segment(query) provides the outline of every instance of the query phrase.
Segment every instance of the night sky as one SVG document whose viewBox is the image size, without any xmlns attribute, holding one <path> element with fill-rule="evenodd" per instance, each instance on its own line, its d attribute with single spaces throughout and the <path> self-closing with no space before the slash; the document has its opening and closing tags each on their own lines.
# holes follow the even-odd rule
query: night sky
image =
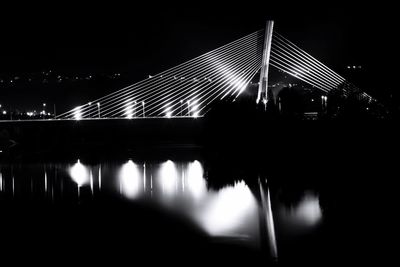
<svg viewBox="0 0 400 267">
<path fill-rule="evenodd" d="M 386 97 L 397 90 L 390 80 L 394 72 L 390 66 L 394 56 L 395 10 L 392 6 L 380 6 L 369 4 L 328 4 L 310 5 L 297 4 L 294 6 L 289 3 L 275 4 L 271 1 L 263 1 L 262 4 L 249 1 L 221 4 L 198 1 L 185 4 L 159 4 L 155 2 L 145 4 L 133 2 L 122 5 L 96 4 L 87 5 L 67 3 L 50 6 L 17 6 L 2 8 L 0 23 L 1 40 L 0 49 L 0 75 L 8 75 L 21 74 L 50 69 L 62 73 L 123 73 L 122 86 L 143 79 L 148 74 L 153 74 L 183 62 L 264 27 L 265 21 L 272 18 L 277 22 L 275 29 L 342 75 L 346 65 L 363 65 L 365 72 L 365 79 L 354 82 L 381 97 Z M 0 102 L 9 101 L 16 105 L 25 105 L 32 95 L 36 101 L 43 96 L 43 101 L 52 101 L 58 104 L 65 102 L 67 98 L 64 94 L 89 97 L 97 97 L 118 88 L 93 88 L 87 92 L 72 87 L 67 91 L 58 92 L 56 88 L 37 89 L 20 87 L 18 94 L 9 89 L 0 88 Z M 21 95 L 28 97 L 21 100 Z"/>
</svg>

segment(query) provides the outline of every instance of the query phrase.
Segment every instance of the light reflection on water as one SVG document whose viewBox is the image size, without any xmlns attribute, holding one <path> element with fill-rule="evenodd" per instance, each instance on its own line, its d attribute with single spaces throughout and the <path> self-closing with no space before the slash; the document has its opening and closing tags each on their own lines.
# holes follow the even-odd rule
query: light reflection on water
<svg viewBox="0 0 400 267">
<path fill-rule="evenodd" d="M 274 224 L 284 224 L 286 228 L 305 230 L 317 225 L 321 222 L 323 213 L 317 195 L 310 193 L 306 193 L 299 203 L 288 209 L 271 199 L 268 187 L 259 186 L 251 189 L 244 180 L 226 186 L 218 190 L 209 189 L 203 165 L 200 161 L 182 162 L 175 162 L 170 160 L 163 162 L 137 162 L 133 160 L 128 160 L 124 162 L 110 162 L 92 165 L 77 160 L 74 164 L 17 165 L 0 165 L 0 194 L 9 195 L 13 198 L 36 195 L 44 196 L 54 202 L 61 201 L 68 201 L 80 203 L 87 201 L 93 201 L 97 195 L 104 193 L 110 193 L 116 196 L 120 196 L 132 202 L 139 201 L 158 206 L 189 219 L 211 237 L 231 238 L 245 243 L 254 247 L 260 247 L 263 239 L 268 240 L 271 252 L 276 258 L 279 247 L 279 232 L 276 233 Z"/>
<path fill-rule="evenodd" d="M 285 207 L 284 205 L 280 205 L 279 210 L 279 214 L 283 224 L 288 230 L 293 231 L 297 233 L 303 233 L 311 230 L 320 224 L 323 218 L 323 214 L 318 195 L 314 193 L 306 191 L 298 203 L 289 207 Z"/>
</svg>

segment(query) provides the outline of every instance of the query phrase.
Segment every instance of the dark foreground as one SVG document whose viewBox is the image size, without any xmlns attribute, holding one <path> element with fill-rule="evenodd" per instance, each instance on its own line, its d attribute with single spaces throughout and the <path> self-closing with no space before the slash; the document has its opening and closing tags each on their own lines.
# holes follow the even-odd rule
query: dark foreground
<svg viewBox="0 0 400 267">
<path fill-rule="evenodd" d="M 79 203 L 67 200 L 55 203 L 29 194 L 18 199 L 3 194 L 1 199 L 2 213 L 0 224 L 2 235 L 1 250 L 3 255 L 17 261 L 27 259 L 40 262 L 77 264 L 82 262 L 120 265 L 124 262 L 154 264 L 158 263 L 180 265 L 220 263 L 239 266 L 263 264 L 294 265 L 312 264 L 317 266 L 367 263 L 383 265 L 391 262 L 396 251 L 395 243 L 398 238 L 398 220 L 396 215 L 398 199 L 396 183 L 398 172 L 399 133 L 394 124 L 385 122 L 286 122 L 273 121 L 263 125 L 246 121 L 216 123 L 212 121 L 191 120 L 175 122 L 168 119 L 157 122 L 114 121 L 105 124 L 97 122 L 69 122 L 52 125 L 48 122 L 38 125 L 2 125 L 2 168 L 7 169 L 12 165 L 23 169 L 29 163 L 55 164 L 59 162 L 75 163 L 78 158 L 91 166 L 106 161 L 136 159 L 140 161 L 198 159 L 204 163 L 207 186 L 216 190 L 242 179 L 255 193 L 259 178 L 268 180 L 277 235 L 278 262 L 271 261 L 269 249 L 243 246 L 240 242 L 227 241 L 223 238 L 213 238 L 187 220 L 141 201 L 131 202 L 113 195 L 101 194 Z M 299 231 L 302 226 L 285 223 L 283 215 L 295 209 L 308 191 L 319 197 L 323 221 L 311 231 Z M 21 179 L 29 179 L 29 171 L 25 171 Z M 135 123 L 143 123 L 137 128 Z"/>
</svg>

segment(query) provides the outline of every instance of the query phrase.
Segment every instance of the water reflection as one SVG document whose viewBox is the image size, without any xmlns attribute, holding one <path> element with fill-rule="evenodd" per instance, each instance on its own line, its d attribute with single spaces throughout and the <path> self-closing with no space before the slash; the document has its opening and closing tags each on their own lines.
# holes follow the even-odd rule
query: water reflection
<svg viewBox="0 0 400 267">
<path fill-rule="evenodd" d="M 207 188 L 206 182 L 204 178 L 204 171 L 202 166 L 200 162 L 196 160 L 195 162 L 189 163 L 186 179 L 186 184 L 188 189 L 191 193 L 194 198 L 199 199 L 203 197 L 206 194 Z M 182 181 L 183 190 L 185 190 L 185 184 L 183 179 Z"/>
<path fill-rule="evenodd" d="M 141 176 L 140 173 L 138 165 L 132 162 L 132 160 L 129 160 L 128 162 L 123 165 L 120 171 L 119 177 L 120 187 L 120 192 L 127 197 L 132 199 L 137 197 L 139 193 Z"/>
<path fill-rule="evenodd" d="M 125 199 L 131 202 L 138 202 L 156 206 L 188 220 L 212 238 L 230 238 L 255 247 L 262 247 L 263 240 L 268 243 L 270 255 L 276 258 L 278 254 L 281 230 L 288 232 L 310 229 L 320 223 L 323 215 L 318 196 L 312 193 L 305 193 L 299 202 L 289 208 L 281 204 L 271 195 L 266 182 L 251 186 L 242 180 L 215 190 L 209 188 L 203 165 L 200 161 L 182 162 L 169 160 L 164 162 L 143 162 L 131 160 L 123 162 L 110 162 L 93 165 L 78 160 L 72 164 L 59 164 L 37 165 L 33 167 L 8 165 L 0 165 L 0 196 L 10 196 L 14 198 L 22 198 L 26 195 L 29 200 L 33 197 L 47 198 L 53 202 L 61 201 L 72 202 L 80 204 L 91 201 L 96 201 L 96 197 L 105 194 Z M 279 224 L 278 231 L 274 228 Z M 78 202 L 76 195 L 78 187 Z"/>
<path fill-rule="evenodd" d="M 280 215 L 282 219 L 286 226 L 292 230 L 296 230 L 298 234 L 300 229 L 304 231 L 309 230 L 311 228 L 317 226 L 321 221 L 323 217 L 322 209 L 320 205 L 319 197 L 315 194 L 311 192 L 305 192 L 304 194 L 298 203 L 290 207 L 280 206 Z"/>
<path fill-rule="evenodd" d="M 260 214 L 263 219 L 262 221 L 263 223 L 262 227 L 265 227 L 266 235 L 267 240 L 268 238 L 268 246 L 270 250 L 271 256 L 275 259 L 277 259 L 278 255 L 276 238 L 274 218 L 272 210 L 271 198 L 268 186 L 266 190 L 264 188 L 261 180 L 259 180 L 260 193 L 261 199 L 261 210 Z"/>
<path fill-rule="evenodd" d="M 3 189 L 3 176 L 1 170 L 0 172 L 0 190 L 2 193 Z"/>
<path fill-rule="evenodd" d="M 200 220 L 205 230 L 212 235 L 242 234 L 242 235 L 247 233 L 239 233 L 239 230 L 245 229 L 248 225 L 257 220 L 256 214 L 257 208 L 257 203 L 248 186 L 242 181 L 232 186 L 226 187 L 217 192 L 209 194 L 206 203 L 200 215 Z"/>
<path fill-rule="evenodd" d="M 70 166 L 69 172 L 70 176 L 73 180 L 78 186 L 79 187 L 81 187 L 89 183 L 90 180 L 89 175 L 89 171 L 88 167 L 84 166 L 79 159 L 71 168 Z"/>
<path fill-rule="evenodd" d="M 176 195 L 176 194 L 178 190 L 178 175 L 176 165 L 175 163 L 169 160 L 168 161 L 162 164 L 161 165 L 159 172 L 159 184 L 162 189 L 163 194 L 170 196 Z"/>
</svg>

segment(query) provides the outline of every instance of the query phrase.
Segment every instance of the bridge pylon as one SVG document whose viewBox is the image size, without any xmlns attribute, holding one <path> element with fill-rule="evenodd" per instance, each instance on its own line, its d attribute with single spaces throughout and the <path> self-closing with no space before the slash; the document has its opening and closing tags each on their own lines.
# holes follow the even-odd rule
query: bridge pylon
<svg viewBox="0 0 400 267">
<path fill-rule="evenodd" d="M 258 104 L 261 100 L 266 106 L 268 102 L 274 102 L 273 94 L 268 87 L 268 81 L 269 65 L 271 49 L 273 30 L 274 25 L 274 21 L 269 20 L 266 24 L 265 33 L 265 37 L 263 49 L 263 54 L 261 70 L 259 83 L 258 94 L 256 102 Z"/>
</svg>

